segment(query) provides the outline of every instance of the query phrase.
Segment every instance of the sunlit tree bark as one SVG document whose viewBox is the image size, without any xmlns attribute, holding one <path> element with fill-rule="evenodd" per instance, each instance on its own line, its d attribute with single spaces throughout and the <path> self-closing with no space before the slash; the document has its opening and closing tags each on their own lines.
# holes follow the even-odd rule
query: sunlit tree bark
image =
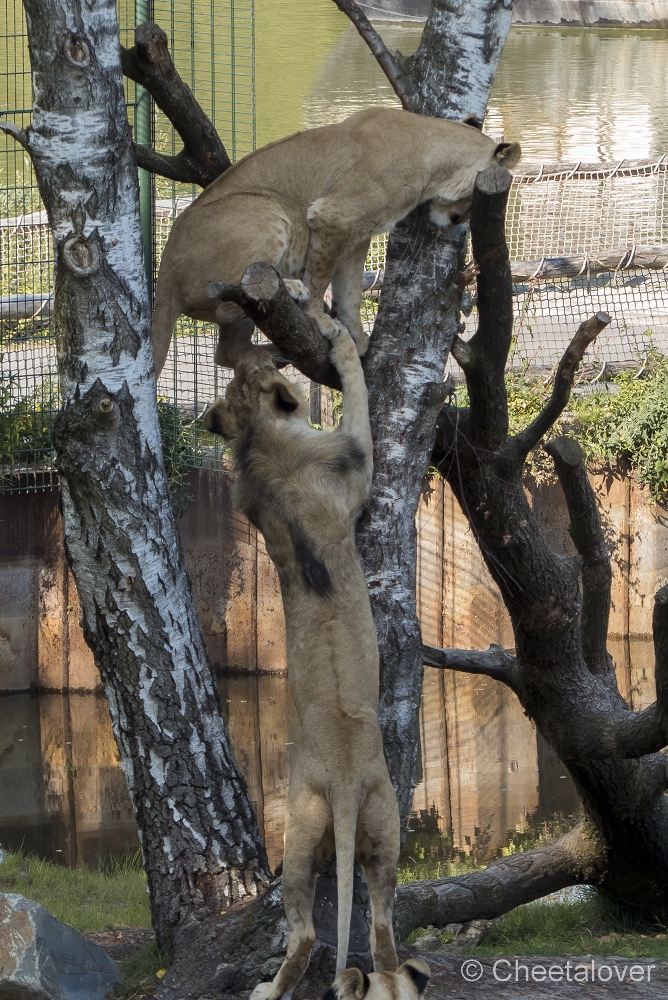
<svg viewBox="0 0 668 1000">
<path fill-rule="evenodd" d="M 100 0 L 93 5 L 75 0 L 26 0 L 35 114 L 27 132 L 12 131 L 31 156 L 53 232 L 55 248 L 55 327 L 63 406 L 54 437 L 61 476 L 67 553 L 80 597 L 84 631 L 105 684 L 115 734 L 138 825 L 151 896 L 153 921 L 159 943 L 170 950 L 175 929 L 192 918 L 252 896 L 270 879 L 267 863 L 246 787 L 233 758 L 186 573 L 163 472 L 138 205 L 137 170 L 125 108 L 114 0 Z"/>
</svg>

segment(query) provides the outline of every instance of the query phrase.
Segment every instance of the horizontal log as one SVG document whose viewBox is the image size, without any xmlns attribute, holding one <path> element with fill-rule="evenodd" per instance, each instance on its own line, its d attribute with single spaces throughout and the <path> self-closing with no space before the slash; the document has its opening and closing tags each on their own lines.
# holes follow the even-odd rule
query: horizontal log
<svg viewBox="0 0 668 1000">
<path fill-rule="evenodd" d="M 655 245 L 657 246 L 634 247 L 623 250 L 606 251 L 588 255 L 544 257 L 525 261 L 510 261 L 513 283 L 520 283 L 531 280 L 545 280 L 590 275 L 621 270 L 640 270 L 647 269 L 660 270 L 668 267 L 668 245 Z"/>
</svg>

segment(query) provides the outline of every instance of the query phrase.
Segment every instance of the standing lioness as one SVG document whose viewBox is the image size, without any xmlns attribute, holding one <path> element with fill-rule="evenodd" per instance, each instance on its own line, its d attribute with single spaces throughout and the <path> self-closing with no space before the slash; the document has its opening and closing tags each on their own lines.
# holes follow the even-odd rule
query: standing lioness
<svg viewBox="0 0 668 1000">
<path fill-rule="evenodd" d="M 216 363 L 233 366 L 237 349 L 249 343 L 254 326 L 237 305 L 213 301 L 207 292 L 209 282 L 238 282 L 249 265 L 260 261 L 273 265 L 282 276 L 292 280 L 291 292 L 306 301 L 305 309 L 315 318 L 325 336 L 333 331 L 333 320 L 323 312 L 323 296 L 331 281 L 333 310 L 353 336 L 359 353 L 364 353 L 367 341 L 359 318 L 364 264 L 372 235 L 385 232 L 418 205 L 430 201 L 434 218 L 443 225 L 463 221 L 469 209 L 477 173 L 496 162 L 512 168 L 520 158 L 519 144 L 497 143 L 468 125 L 389 108 L 374 108 L 352 115 L 343 122 L 298 133 L 256 151 L 222 174 L 176 219 L 161 259 L 154 306 L 153 337 L 156 372 L 160 373 L 168 353 L 173 326 L 180 314 L 220 324 Z"/>
<path fill-rule="evenodd" d="M 218 400 L 204 416 L 205 427 L 231 441 L 238 477 L 235 487 L 236 503 L 264 535 L 266 547 L 278 570 L 285 613 L 289 685 L 302 727 L 286 807 L 283 894 L 290 935 L 285 961 L 272 983 L 258 985 L 254 995 L 276 1000 L 292 990 L 306 970 L 314 939 L 312 914 L 316 876 L 322 864 L 336 848 L 338 888 L 338 935 L 337 974 L 345 968 L 348 948 L 355 858 L 364 866 L 372 913 L 371 947 L 375 971 L 395 971 L 398 966 L 391 923 L 399 846 L 399 815 L 385 760 L 377 713 L 379 693 L 378 647 L 365 578 L 355 545 L 355 523 L 371 489 L 372 447 L 365 382 L 355 346 L 347 330 L 336 323 L 331 356 L 340 374 L 343 390 L 343 410 L 340 427 L 330 434 L 309 427 L 307 403 L 294 386 L 277 372 L 267 352 L 251 346 L 240 353 L 225 399 Z"/>
</svg>

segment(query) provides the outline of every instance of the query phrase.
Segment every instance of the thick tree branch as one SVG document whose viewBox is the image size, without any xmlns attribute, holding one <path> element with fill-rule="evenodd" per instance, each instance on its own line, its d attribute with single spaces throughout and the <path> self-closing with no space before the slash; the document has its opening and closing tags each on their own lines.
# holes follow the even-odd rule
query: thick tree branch
<svg viewBox="0 0 668 1000">
<path fill-rule="evenodd" d="M 607 646 L 612 571 L 595 495 L 588 478 L 580 445 L 573 438 L 561 437 L 548 442 L 544 448 L 552 458 L 564 493 L 570 517 L 569 533 L 582 560 L 582 601 L 581 622 L 583 654 L 590 672 L 614 676 L 614 668 Z"/>
<path fill-rule="evenodd" d="M 640 712 L 618 712 L 598 719 L 598 732 L 591 735 L 596 739 L 596 746 L 587 747 L 587 753 L 596 758 L 612 757 L 634 759 L 657 753 L 668 746 L 668 584 L 656 592 L 653 616 L 653 634 L 655 654 L 655 672 L 657 699 L 652 705 Z M 656 789 L 658 794 L 668 788 L 668 760 L 662 756 L 657 759 Z"/>
<path fill-rule="evenodd" d="M 354 0 L 334 0 L 335 4 L 351 21 L 369 48 L 391 85 L 404 108 L 408 110 L 414 110 L 415 88 L 411 78 L 402 68 L 403 58 L 399 52 L 391 53 L 363 11 Z"/>
<path fill-rule="evenodd" d="M 506 440 L 508 424 L 505 366 L 512 335 L 513 313 L 509 255 L 505 235 L 505 211 L 512 178 L 504 167 L 492 166 L 481 172 L 477 177 L 471 212 L 471 236 L 473 256 L 478 269 L 477 292 L 479 318 L 477 331 L 469 342 L 456 341 L 452 354 L 465 372 L 470 401 L 471 442 L 474 447 L 489 450 L 499 448 Z"/>
<path fill-rule="evenodd" d="M 562 413 L 568 402 L 577 368 L 588 347 L 610 322 L 610 316 L 603 312 L 599 312 L 581 324 L 559 363 L 551 397 L 548 403 L 527 428 L 515 436 L 509 444 L 515 455 L 523 458 L 533 449 Z"/>
<path fill-rule="evenodd" d="M 423 657 L 425 665 L 475 674 L 483 674 L 501 682 L 516 690 L 517 678 L 517 665 L 515 656 L 499 645 L 493 644 L 486 650 L 471 650 L 438 648 L 423 644 Z"/>
<path fill-rule="evenodd" d="M 139 166 L 174 180 L 206 186 L 231 165 L 225 149 L 215 129 L 190 90 L 176 70 L 169 51 L 167 35 L 157 24 L 147 22 L 137 27 L 135 34 L 135 45 L 130 49 L 122 49 L 122 72 L 147 90 L 175 128 L 184 143 L 184 149 L 176 156 L 164 156 L 140 146 L 135 146 Z"/>
<path fill-rule="evenodd" d="M 270 264 L 256 263 L 246 269 L 238 286 L 213 281 L 209 286 L 211 297 L 233 302 L 240 306 L 246 314 L 279 349 L 285 360 L 294 365 L 312 380 L 335 389 L 341 389 L 339 376 L 329 358 L 329 344 L 319 331 L 317 326 L 299 307 L 289 294 L 277 271 Z"/>
<path fill-rule="evenodd" d="M 404 884 L 398 888 L 395 909 L 395 932 L 401 941 L 416 927 L 434 926 L 443 927 L 452 922 L 463 922 L 475 919 L 493 919 L 520 905 L 575 884 L 595 884 L 604 865 L 604 856 L 587 838 L 581 827 L 577 827 L 554 843 L 519 854 L 501 858 L 484 870 L 450 878 Z"/>
</svg>

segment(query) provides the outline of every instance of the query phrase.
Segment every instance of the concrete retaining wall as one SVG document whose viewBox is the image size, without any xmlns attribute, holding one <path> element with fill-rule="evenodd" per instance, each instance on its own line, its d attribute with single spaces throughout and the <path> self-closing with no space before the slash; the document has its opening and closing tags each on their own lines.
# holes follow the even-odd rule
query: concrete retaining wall
<svg viewBox="0 0 668 1000">
<path fill-rule="evenodd" d="M 668 28 L 668 3 L 664 0 L 514 0 L 513 9 L 513 24 L 533 24 L 608 27 L 614 26 Z"/>
</svg>

